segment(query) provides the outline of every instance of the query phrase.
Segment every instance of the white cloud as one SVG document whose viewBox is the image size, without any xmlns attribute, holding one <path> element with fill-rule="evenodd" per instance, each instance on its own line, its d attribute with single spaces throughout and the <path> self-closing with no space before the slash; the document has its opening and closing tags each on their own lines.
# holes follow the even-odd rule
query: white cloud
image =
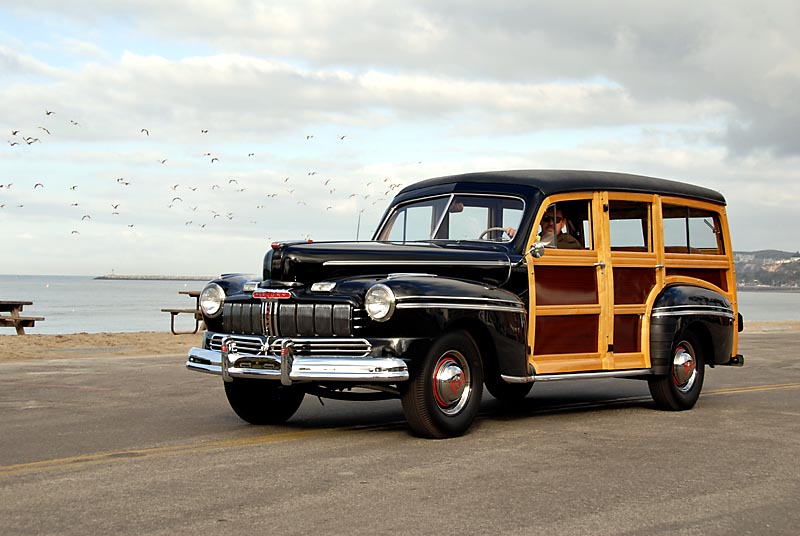
<svg viewBox="0 0 800 536">
<path fill-rule="evenodd" d="M 277 5 L 269 2 L 122 1 L 118 2 L 33 0 L 8 7 L 12 22 L 0 28 L 0 122 L 10 142 L 35 135 L 41 142 L 2 147 L 3 182 L 16 182 L 13 190 L 0 190 L 0 224 L 39 231 L 26 240 L 0 236 L 0 248 L 28 252 L 3 271 L 29 271 L 48 264 L 46 255 L 73 253 L 76 273 L 89 273 L 113 249 L 117 271 L 151 271 L 159 261 L 192 272 L 190 243 L 222 251 L 233 237 L 241 237 L 239 258 L 259 266 L 264 240 L 291 237 L 352 238 L 361 214 L 361 238 L 368 235 L 393 193 L 381 188 L 386 178 L 406 184 L 429 177 L 475 170 L 543 167 L 618 170 L 684 180 L 719 189 L 728 197 L 734 221 L 737 247 L 793 248 L 791 234 L 767 232 L 791 227 L 744 216 L 740 206 L 755 207 L 776 218 L 790 214 L 798 198 L 797 171 L 800 143 L 794 132 L 800 116 L 800 39 L 794 27 L 800 8 L 792 2 L 694 4 L 690 2 L 581 4 L 581 17 L 571 3 L 502 1 L 323 2 L 308 0 Z M 230 254 L 209 257 L 214 272 L 243 268 L 224 266 Z M 77 200 L 93 217 L 83 221 L 70 204 Z M 174 183 L 184 201 L 169 208 Z M 46 183 L 46 191 L 31 188 L 37 180 Z"/>
</svg>

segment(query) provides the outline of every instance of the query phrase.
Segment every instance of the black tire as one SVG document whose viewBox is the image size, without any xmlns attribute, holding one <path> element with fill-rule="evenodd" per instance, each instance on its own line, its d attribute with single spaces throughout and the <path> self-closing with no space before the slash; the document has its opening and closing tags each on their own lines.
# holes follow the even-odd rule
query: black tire
<svg viewBox="0 0 800 536">
<path fill-rule="evenodd" d="M 516 402 L 525 398 L 529 393 L 533 387 L 533 383 L 510 383 L 506 382 L 501 378 L 488 376 L 484 379 L 488 392 L 496 399 L 505 402 Z"/>
<path fill-rule="evenodd" d="M 440 439 L 462 435 L 472 424 L 480 406 L 483 386 L 483 369 L 479 352 L 473 338 L 466 331 L 453 331 L 442 336 L 432 344 L 423 360 L 412 371 L 412 376 L 403 391 L 401 399 L 404 413 L 410 427 L 415 434 L 425 437 Z"/>
<path fill-rule="evenodd" d="M 304 392 L 294 387 L 286 387 L 275 381 L 234 378 L 233 382 L 224 382 L 225 392 L 230 405 L 234 412 L 242 419 L 250 424 L 259 425 L 279 424 L 288 420 L 297 410 L 300 406 L 304 397 Z"/>
<path fill-rule="evenodd" d="M 668 375 L 660 376 L 648 380 L 649 390 L 658 409 L 673 411 L 679 411 L 691 409 L 698 400 L 704 380 L 705 362 L 699 341 L 691 332 L 686 332 L 676 337 L 672 345 L 671 360 Z"/>
</svg>

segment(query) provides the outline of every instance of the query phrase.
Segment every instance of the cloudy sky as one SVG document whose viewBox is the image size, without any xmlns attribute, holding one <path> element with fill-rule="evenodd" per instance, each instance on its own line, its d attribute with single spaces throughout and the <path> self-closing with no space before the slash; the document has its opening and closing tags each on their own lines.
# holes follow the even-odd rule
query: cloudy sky
<svg viewBox="0 0 800 536">
<path fill-rule="evenodd" d="M 1 274 L 95 274 L 110 273 L 210 275 L 230 271 L 259 272 L 264 251 L 272 240 L 310 237 L 315 240 L 368 238 L 392 196 L 400 187 L 433 176 L 481 170 L 553 168 L 624 171 L 691 182 L 721 191 L 727 198 L 735 250 L 800 249 L 796 221 L 800 191 L 800 9 L 797 1 L 623 2 L 406 0 L 402 1 L 94 0 L 0 0 L 0 226 Z"/>
</svg>

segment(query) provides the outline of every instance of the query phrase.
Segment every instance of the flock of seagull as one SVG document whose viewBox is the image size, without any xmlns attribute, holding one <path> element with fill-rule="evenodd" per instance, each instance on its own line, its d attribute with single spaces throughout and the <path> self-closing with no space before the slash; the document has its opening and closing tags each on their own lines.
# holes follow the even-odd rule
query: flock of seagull
<svg viewBox="0 0 800 536">
<path fill-rule="evenodd" d="M 244 208 L 249 201 L 256 210 L 267 208 L 268 201 L 277 199 L 283 209 L 292 203 L 298 207 L 307 206 L 307 201 L 299 197 L 311 187 L 314 194 L 327 192 L 328 202 L 325 211 L 331 211 L 337 208 L 339 203 L 356 201 L 363 208 L 357 209 L 359 216 L 371 206 L 381 210 L 403 185 L 389 178 L 367 182 L 361 186 L 360 191 L 346 194 L 336 194 L 335 180 L 330 178 L 318 178 L 319 171 L 310 169 L 301 180 L 288 176 L 272 184 L 269 193 L 252 193 L 232 199 L 224 196 L 249 192 L 246 180 L 235 177 L 216 181 L 209 186 L 185 185 L 171 181 L 163 185 L 167 194 L 163 201 L 165 208 L 180 214 L 183 225 L 204 228 L 217 220 L 233 220 L 238 214 L 232 210 L 224 210 L 220 207 L 237 209 Z M 10 147 L 39 145 L 45 143 L 58 126 L 46 124 L 37 127 L 35 133 L 24 133 L 19 129 L 12 129 L 8 141 Z M 118 176 L 115 180 L 119 190 L 118 199 L 105 200 L 111 210 L 102 214 L 103 218 L 108 216 L 134 218 L 131 212 L 125 213 L 127 202 L 126 190 L 134 186 L 134 180 Z M 42 191 L 48 189 L 46 181 L 36 181 L 32 185 L 12 182 L 0 184 L 0 210 L 26 207 L 21 198 L 10 205 L 3 197 L 12 197 L 9 193 L 12 189 Z M 201 208 L 203 202 L 196 199 L 202 192 L 213 193 L 214 208 Z M 212 164 L 220 163 L 220 157 L 207 150 L 201 154 Z M 148 192 L 148 209 L 156 208 L 158 192 Z M 93 213 L 80 211 L 78 222 L 93 222 Z M 150 128 L 141 128 L 138 134 L 148 140 L 151 136 Z M 80 184 L 68 185 L 68 192 L 77 192 L 85 187 Z M 79 196 L 67 204 L 72 208 L 81 207 Z M 157 159 L 160 166 L 168 166 L 169 157 Z M 343 142 L 348 136 L 340 134 L 336 136 L 337 142 Z M 70 127 L 81 127 L 77 121 L 69 120 Z M 69 235 L 80 235 L 79 228 L 73 228 Z M 307 143 L 315 139 L 312 133 L 305 136 Z M 57 113 L 46 109 L 43 113 L 48 117 Z M 256 152 L 248 152 L 246 158 L 256 157 Z M 201 135 L 208 135 L 209 129 L 200 129 Z M 124 225 L 131 229 L 136 225 L 135 221 Z M 36 200 L 27 194 L 23 201 Z M 164 172 L 154 171 L 155 176 L 162 177 Z M 98 204 L 95 198 L 93 202 L 94 209 L 98 211 Z M 257 225 L 258 221 L 250 218 L 249 224 Z M 311 236 L 307 233 L 301 233 L 305 239 Z"/>
</svg>

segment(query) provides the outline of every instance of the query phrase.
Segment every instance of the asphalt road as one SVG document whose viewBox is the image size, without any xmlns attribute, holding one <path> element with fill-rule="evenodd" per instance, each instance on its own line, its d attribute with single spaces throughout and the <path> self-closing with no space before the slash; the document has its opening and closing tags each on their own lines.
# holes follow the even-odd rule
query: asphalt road
<svg viewBox="0 0 800 536">
<path fill-rule="evenodd" d="M 745 367 L 707 370 L 704 393 L 693 411 L 676 413 L 654 410 L 645 382 L 634 380 L 574 381 L 537 384 L 522 406 L 506 409 L 486 394 L 480 416 L 466 437 L 440 441 L 416 439 L 405 428 L 399 402 L 336 402 L 307 397 L 298 413 L 283 427 L 257 427 L 244 424 L 228 408 L 219 378 L 186 371 L 183 357 L 99 358 L 0 364 L 0 535 L 79 534 L 427 534 L 662 535 L 797 534 L 800 515 L 800 333 L 744 334 L 739 349 L 747 358 Z"/>
</svg>

